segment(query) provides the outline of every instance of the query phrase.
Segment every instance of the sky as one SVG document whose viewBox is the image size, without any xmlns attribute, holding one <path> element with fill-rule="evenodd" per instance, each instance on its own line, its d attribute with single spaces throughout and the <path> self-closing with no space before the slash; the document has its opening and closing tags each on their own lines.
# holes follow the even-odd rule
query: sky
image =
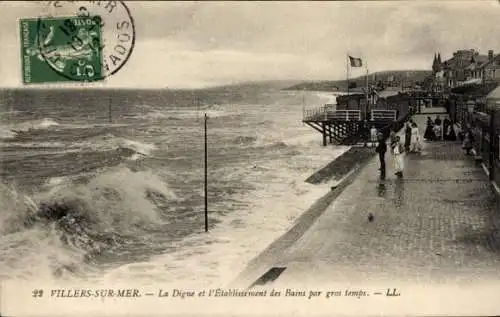
<svg viewBox="0 0 500 317">
<path fill-rule="evenodd" d="M 326 80 L 346 78 L 346 54 L 362 58 L 370 72 L 386 70 L 413 69 L 430 69 L 434 53 L 439 51 L 444 59 L 449 58 L 457 49 L 475 49 L 486 55 L 489 48 L 500 53 L 500 0 L 452 1 L 416 1 L 290 2 L 171 2 L 125 1 L 135 21 L 136 41 L 134 50 L 128 61 L 119 72 L 107 78 L 105 83 L 99 84 L 108 87 L 145 88 L 167 87 L 174 88 L 198 88 L 247 81 L 270 80 Z M 40 9 L 40 2 L 0 2 L 0 42 L 3 46 L 0 50 L 0 87 L 22 87 L 18 18 L 36 17 Z M 352 76 L 362 75 L 367 70 L 354 68 Z"/>
</svg>

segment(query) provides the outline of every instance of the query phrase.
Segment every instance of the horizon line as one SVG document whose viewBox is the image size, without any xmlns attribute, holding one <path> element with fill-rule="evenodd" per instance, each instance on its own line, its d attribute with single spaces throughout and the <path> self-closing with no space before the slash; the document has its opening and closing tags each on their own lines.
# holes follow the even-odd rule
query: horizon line
<svg viewBox="0 0 500 317">
<path fill-rule="evenodd" d="M 85 89 L 106 90 L 118 89 L 119 90 L 185 90 L 202 90 L 227 87 L 240 85 L 266 83 L 291 82 L 310 83 L 312 82 L 345 81 L 347 78 L 342 78 L 338 79 L 273 79 L 251 80 L 245 80 L 229 83 L 206 86 L 194 87 L 142 87 L 120 86 L 112 86 L 108 87 L 98 86 L 93 86 L 92 82 L 90 86 L 82 86 L 83 83 L 76 82 L 70 83 L 61 82 L 61 86 L 52 86 L 58 83 L 49 83 L 47 87 L 42 84 L 21 86 L 0 86 L 0 90 L 46 90 L 50 89 L 71 90 L 81 90 Z M 368 75 L 387 72 L 397 72 L 426 71 L 431 72 L 431 69 L 400 69 L 398 70 L 385 70 L 369 72 Z M 361 79 L 367 76 L 365 74 L 349 79 L 352 80 Z M 65 86 L 72 84 L 76 86 Z"/>
</svg>

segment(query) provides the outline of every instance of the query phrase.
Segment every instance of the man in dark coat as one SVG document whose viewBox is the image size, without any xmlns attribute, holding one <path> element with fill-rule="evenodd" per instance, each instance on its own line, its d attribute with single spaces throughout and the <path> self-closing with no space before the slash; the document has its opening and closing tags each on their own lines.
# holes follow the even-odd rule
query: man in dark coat
<svg viewBox="0 0 500 317">
<path fill-rule="evenodd" d="M 427 120 L 427 126 L 424 135 L 424 139 L 428 140 L 429 141 L 435 141 L 436 139 L 436 137 L 433 128 L 434 126 L 431 117 L 428 117 Z"/>
<path fill-rule="evenodd" d="M 448 129 L 448 140 L 451 141 L 456 141 L 457 139 L 457 137 L 454 128 L 454 124 L 451 120 Z"/>
<path fill-rule="evenodd" d="M 386 171 L 385 160 L 385 155 L 387 151 L 387 146 L 386 141 L 382 133 L 378 133 L 378 144 L 376 148 L 376 152 L 379 154 L 380 168 L 380 172 L 381 178 L 385 178 Z"/>
<path fill-rule="evenodd" d="M 404 145 L 405 147 L 405 151 L 408 153 L 410 150 L 411 138 L 412 130 L 411 126 L 411 122 L 406 124 L 405 133 L 405 141 Z"/>
</svg>

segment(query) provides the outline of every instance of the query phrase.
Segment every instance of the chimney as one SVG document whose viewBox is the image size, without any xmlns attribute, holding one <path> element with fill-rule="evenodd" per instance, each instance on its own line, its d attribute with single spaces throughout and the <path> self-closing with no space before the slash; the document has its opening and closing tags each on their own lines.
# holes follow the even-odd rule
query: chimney
<svg viewBox="0 0 500 317">
<path fill-rule="evenodd" d="M 488 59 L 490 62 L 493 58 L 493 52 L 494 54 L 493 50 L 489 50 L 488 53 Z"/>
</svg>

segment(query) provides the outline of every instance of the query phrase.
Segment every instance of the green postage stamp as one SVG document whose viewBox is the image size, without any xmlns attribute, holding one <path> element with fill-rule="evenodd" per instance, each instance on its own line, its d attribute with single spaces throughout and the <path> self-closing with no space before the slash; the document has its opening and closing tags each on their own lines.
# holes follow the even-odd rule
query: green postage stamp
<svg viewBox="0 0 500 317">
<path fill-rule="evenodd" d="M 82 82 L 97 81 L 103 79 L 102 68 L 102 51 L 101 20 L 99 16 L 74 16 L 70 17 L 51 17 L 20 20 L 21 43 L 22 75 L 24 84 L 56 82 Z"/>
</svg>

